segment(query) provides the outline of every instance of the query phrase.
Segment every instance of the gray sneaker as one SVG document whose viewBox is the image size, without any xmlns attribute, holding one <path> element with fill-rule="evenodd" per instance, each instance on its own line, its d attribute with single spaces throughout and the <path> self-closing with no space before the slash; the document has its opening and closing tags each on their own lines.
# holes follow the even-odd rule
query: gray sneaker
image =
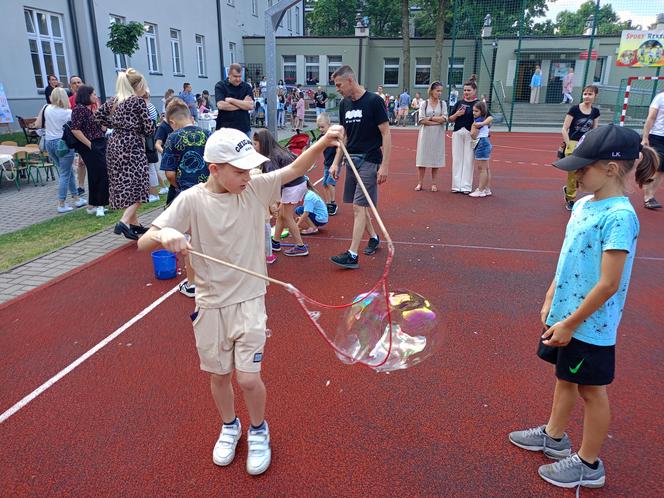
<svg viewBox="0 0 664 498">
<path fill-rule="evenodd" d="M 541 466 L 538 471 L 540 476 L 546 481 L 554 485 L 565 488 L 572 488 L 577 487 L 577 496 L 580 487 L 597 488 L 604 486 L 605 482 L 605 468 L 601 459 L 598 459 L 599 464 L 596 470 L 592 469 L 583 463 L 577 453 L 573 455 L 557 462 Z"/>
<path fill-rule="evenodd" d="M 570 456 L 571 452 L 571 442 L 566 432 L 560 442 L 559 442 L 548 436 L 545 432 L 545 425 L 541 426 L 521 431 L 514 431 L 509 434 L 509 440 L 515 445 L 521 448 L 531 451 L 542 451 L 548 458 L 559 460 Z"/>
</svg>

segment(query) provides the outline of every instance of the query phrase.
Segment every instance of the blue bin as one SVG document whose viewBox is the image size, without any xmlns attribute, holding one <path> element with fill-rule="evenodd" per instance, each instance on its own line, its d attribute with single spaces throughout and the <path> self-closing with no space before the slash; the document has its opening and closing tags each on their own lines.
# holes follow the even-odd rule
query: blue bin
<svg viewBox="0 0 664 498">
<path fill-rule="evenodd" d="M 152 258 L 155 275 L 157 279 L 171 279 L 176 277 L 177 273 L 176 254 L 165 250 L 159 250 L 152 252 Z"/>
</svg>

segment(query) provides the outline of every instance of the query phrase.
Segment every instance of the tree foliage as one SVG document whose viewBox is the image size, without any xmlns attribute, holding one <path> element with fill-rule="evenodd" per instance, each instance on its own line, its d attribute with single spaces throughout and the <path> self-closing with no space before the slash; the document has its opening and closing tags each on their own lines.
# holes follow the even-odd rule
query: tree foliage
<svg viewBox="0 0 664 498">
<path fill-rule="evenodd" d="M 351 0 L 318 0 L 313 4 L 314 8 L 309 15 L 307 21 L 310 27 L 312 36 L 346 36 L 354 34 L 354 27 L 357 8 L 357 1 Z"/>
<path fill-rule="evenodd" d="M 555 25 L 557 34 L 564 35 L 581 35 L 584 31 L 586 23 L 590 16 L 595 16 L 596 12 L 595 1 L 589 0 L 579 6 L 577 12 L 564 11 L 560 12 L 557 16 Z M 621 31 L 630 27 L 627 22 L 620 22 L 619 18 L 610 4 L 602 5 L 597 13 L 595 21 L 597 27 L 595 33 L 601 35 L 620 35 Z"/>
<path fill-rule="evenodd" d="M 110 32 L 108 41 L 106 45 L 114 54 L 122 54 L 128 56 L 133 55 L 139 48 L 139 40 L 145 32 L 144 24 L 137 22 L 124 23 L 114 22 L 109 27 Z"/>
</svg>

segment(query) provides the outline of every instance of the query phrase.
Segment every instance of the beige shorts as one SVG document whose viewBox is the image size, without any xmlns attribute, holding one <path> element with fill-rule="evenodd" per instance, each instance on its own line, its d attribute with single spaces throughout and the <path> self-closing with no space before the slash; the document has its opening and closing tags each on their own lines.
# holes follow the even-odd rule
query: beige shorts
<svg viewBox="0 0 664 498">
<path fill-rule="evenodd" d="M 260 372 L 266 338 L 265 332 L 267 319 L 263 295 L 254 299 L 221 308 L 200 308 L 192 315 L 196 344 L 200 360 L 200 368 L 204 371 L 221 375 L 229 374 L 235 369 L 243 372 L 254 373 Z"/>
</svg>

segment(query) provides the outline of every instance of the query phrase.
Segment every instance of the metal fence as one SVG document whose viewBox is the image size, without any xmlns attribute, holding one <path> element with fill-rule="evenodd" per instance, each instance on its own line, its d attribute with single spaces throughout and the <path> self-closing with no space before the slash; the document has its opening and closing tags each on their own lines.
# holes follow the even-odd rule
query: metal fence
<svg viewBox="0 0 664 498">
<path fill-rule="evenodd" d="M 450 0 L 446 3 L 445 28 L 448 50 L 443 51 L 442 72 L 447 63 L 446 81 L 449 95 L 456 89 L 461 94 L 461 85 L 473 74 L 477 76 L 478 92 L 490 103 L 491 111 L 511 129 L 514 124 L 534 124 L 537 118 L 546 122 L 547 104 L 559 104 L 563 97 L 563 77 L 570 71 L 574 73 L 574 99 L 578 102 L 583 88 L 590 83 L 600 88 L 598 103 L 614 121 L 619 121 L 627 78 L 660 75 L 660 67 L 629 67 L 626 60 L 631 54 L 619 53 L 619 39 L 623 30 L 655 30 L 658 24 L 664 34 L 664 1 L 591 0 L 584 2 L 569 0 Z M 664 86 L 664 81 L 654 79 L 641 82 L 635 94 L 642 100 L 634 100 L 634 119 L 627 124 L 638 125 L 646 100 Z M 653 52 L 650 62 L 658 55 L 664 63 L 664 37 L 650 41 Z M 534 96 L 541 107 L 537 116 L 530 116 Z M 533 77 L 538 68 L 541 85 L 536 96 Z M 642 55 L 637 49 L 633 55 L 635 60 Z"/>
</svg>

